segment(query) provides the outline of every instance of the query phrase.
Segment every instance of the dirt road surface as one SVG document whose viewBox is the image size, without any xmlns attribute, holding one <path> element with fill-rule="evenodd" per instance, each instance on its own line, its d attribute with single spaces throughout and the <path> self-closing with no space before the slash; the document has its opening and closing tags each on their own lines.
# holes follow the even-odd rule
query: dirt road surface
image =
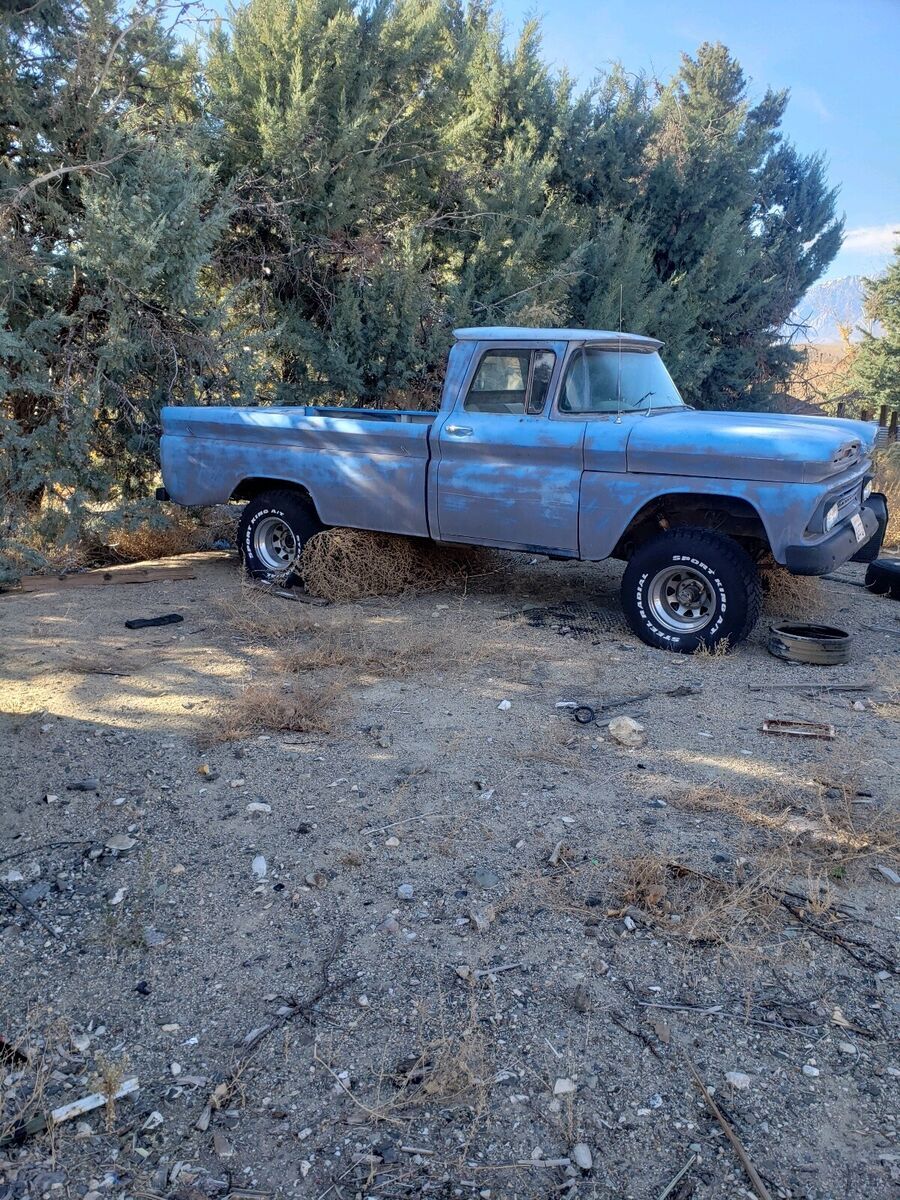
<svg viewBox="0 0 900 1200">
<path fill-rule="evenodd" d="M 730 656 L 675 657 L 646 648 L 624 628 L 616 603 L 620 567 L 516 561 L 455 591 L 312 608 L 244 589 L 228 555 L 188 557 L 195 579 L 0 597 L 0 1134 L 19 1135 L 0 1151 L 0 1196 L 84 1197 L 558 1197 L 721 1200 L 754 1195 L 749 1176 L 690 1075 L 693 1064 L 771 1196 L 828 1200 L 895 1197 L 900 1176 L 897 960 L 900 641 L 897 603 L 867 594 L 853 565 L 805 599 L 809 611 L 855 632 L 853 662 L 833 669 L 788 665 L 766 654 L 768 620 L 798 613 L 777 591 L 753 639 Z M 23 1132 L 21 1122 L 135 1076 L 140 1090 L 45 1132 Z M 769 715 L 834 724 L 830 741 L 768 737 L 759 727 Z M 637 746 L 620 745 L 604 723 L 621 715 L 638 721 Z M 183 623 L 131 631 L 124 620 L 175 612 Z M 577 725 L 570 703 L 593 705 L 598 721 Z M 870 691 L 815 690 L 822 685 L 872 684 Z"/>
</svg>

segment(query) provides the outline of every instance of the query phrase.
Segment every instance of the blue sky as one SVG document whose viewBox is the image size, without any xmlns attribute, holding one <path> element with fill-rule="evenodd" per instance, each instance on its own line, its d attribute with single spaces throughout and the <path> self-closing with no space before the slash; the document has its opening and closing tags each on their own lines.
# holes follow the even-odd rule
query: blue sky
<svg viewBox="0 0 900 1200">
<path fill-rule="evenodd" d="M 682 51 L 692 52 L 704 41 L 723 41 L 740 62 L 751 81 L 751 96 L 761 96 L 767 87 L 790 89 L 791 95 L 783 130 L 802 152 L 823 151 L 828 159 L 830 182 L 840 186 L 838 209 L 846 218 L 846 242 L 825 277 L 876 273 L 888 263 L 900 226 L 900 0 L 649 0 L 496 0 L 512 38 L 529 16 L 541 18 L 545 58 L 558 69 L 565 67 L 582 85 L 617 60 L 629 71 L 649 71 L 665 82 L 678 68 Z M 212 0 L 212 8 L 225 11 L 227 0 Z"/>
</svg>

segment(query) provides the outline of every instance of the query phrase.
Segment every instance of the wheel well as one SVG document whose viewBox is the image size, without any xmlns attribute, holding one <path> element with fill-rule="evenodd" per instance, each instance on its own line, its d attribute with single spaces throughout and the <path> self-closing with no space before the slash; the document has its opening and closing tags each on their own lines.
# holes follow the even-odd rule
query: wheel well
<svg viewBox="0 0 900 1200">
<path fill-rule="evenodd" d="M 291 491 L 304 498 L 315 508 L 314 502 L 311 495 L 307 489 L 298 484 L 285 480 L 262 477 L 249 477 L 241 481 L 235 488 L 230 496 L 230 500 L 244 501 L 253 499 L 268 491 Z"/>
<path fill-rule="evenodd" d="M 673 493 L 657 497 L 643 506 L 633 517 L 613 551 L 612 557 L 629 559 L 637 548 L 656 534 L 681 525 L 695 526 L 731 536 L 754 557 L 759 557 L 769 549 L 768 536 L 759 514 L 748 501 L 731 496 L 684 493 Z"/>
</svg>

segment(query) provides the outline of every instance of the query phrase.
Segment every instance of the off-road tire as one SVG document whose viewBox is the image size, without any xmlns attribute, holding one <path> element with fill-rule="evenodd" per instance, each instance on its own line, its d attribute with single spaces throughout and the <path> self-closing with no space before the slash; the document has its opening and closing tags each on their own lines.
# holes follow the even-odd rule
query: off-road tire
<svg viewBox="0 0 900 1200">
<path fill-rule="evenodd" d="M 870 563 L 865 576 L 865 587 L 876 595 L 888 596 L 895 600 L 900 600 L 900 560 L 881 558 Z"/>
<path fill-rule="evenodd" d="M 238 551 L 245 569 L 252 577 L 276 580 L 287 587 L 301 582 L 298 566 L 303 547 L 312 536 L 323 529 L 311 502 L 301 494 L 288 489 L 280 489 L 263 493 L 247 502 L 240 519 L 238 530 Z M 271 523 L 275 519 L 287 528 L 295 541 L 296 553 L 292 560 L 286 560 L 280 569 L 269 555 L 268 561 L 259 542 L 259 535 L 265 521 Z"/>
<path fill-rule="evenodd" d="M 692 527 L 679 527 L 656 536 L 641 545 L 627 565 L 622 581 L 621 602 L 629 626 L 647 645 L 680 653 L 692 653 L 701 646 L 713 649 L 726 640 L 731 648 L 748 637 L 759 617 L 762 605 L 762 589 L 758 570 L 748 553 L 729 536 Z M 661 609 L 660 602 L 653 599 L 652 587 L 663 572 L 683 568 L 707 588 L 711 609 L 707 625 L 686 632 L 670 628 L 656 615 Z"/>
</svg>

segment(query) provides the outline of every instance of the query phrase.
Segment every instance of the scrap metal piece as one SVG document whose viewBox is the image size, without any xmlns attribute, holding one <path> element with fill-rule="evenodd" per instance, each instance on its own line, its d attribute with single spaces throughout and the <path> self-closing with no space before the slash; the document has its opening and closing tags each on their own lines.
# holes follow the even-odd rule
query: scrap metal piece
<svg viewBox="0 0 900 1200">
<path fill-rule="evenodd" d="M 790 736 L 816 738 L 824 740 L 833 740 L 837 734 L 834 725 L 820 722 L 813 722 L 780 718 L 770 718 L 763 721 L 761 731 L 768 734 Z"/>
</svg>

